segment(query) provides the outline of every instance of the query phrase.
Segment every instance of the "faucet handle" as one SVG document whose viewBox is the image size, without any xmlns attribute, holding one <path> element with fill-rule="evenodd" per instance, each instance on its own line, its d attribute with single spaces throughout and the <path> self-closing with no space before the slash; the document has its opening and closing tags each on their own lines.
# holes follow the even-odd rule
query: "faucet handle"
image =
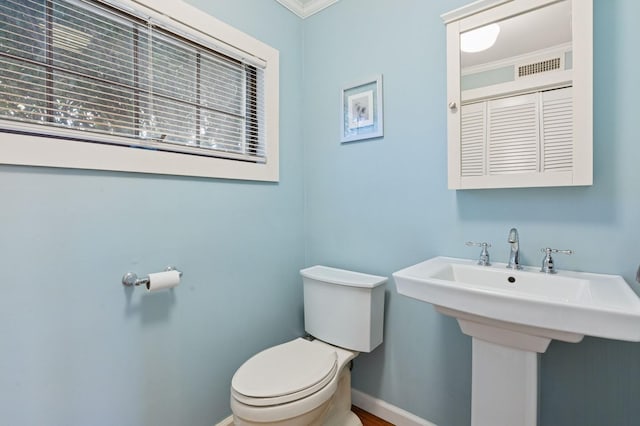
<svg viewBox="0 0 640 426">
<path fill-rule="evenodd" d="M 481 247 L 482 249 L 477 264 L 483 266 L 489 266 L 491 265 L 490 261 L 490 257 L 487 248 L 492 246 L 491 244 L 484 242 L 473 242 L 469 241 L 464 244 L 467 246 L 472 246 Z"/>
<path fill-rule="evenodd" d="M 553 274 L 557 272 L 555 268 L 554 262 L 551 253 L 559 253 L 569 255 L 571 255 L 575 252 L 572 250 L 565 250 L 553 249 L 548 247 L 546 248 L 542 248 L 541 252 L 545 253 L 545 255 L 542 262 L 542 266 L 540 271 L 546 273 Z"/>
</svg>

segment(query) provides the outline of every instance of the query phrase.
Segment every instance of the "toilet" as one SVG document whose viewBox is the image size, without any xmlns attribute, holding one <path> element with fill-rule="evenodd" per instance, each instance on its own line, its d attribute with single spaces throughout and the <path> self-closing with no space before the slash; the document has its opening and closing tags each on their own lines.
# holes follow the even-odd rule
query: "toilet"
<svg viewBox="0 0 640 426">
<path fill-rule="evenodd" d="M 324 425 L 329 426 L 362 426 L 360 420 L 351 411 L 351 361 L 361 352 L 370 352 L 383 342 L 384 284 L 388 278 L 317 265 L 301 270 L 304 293 L 304 316 L 305 330 L 309 335 L 267 349 L 255 355 L 241 365 L 232 378 L 231 389 L 231 405 L 234 426 L 255 425 L 306 426 Z"/>
</svg>

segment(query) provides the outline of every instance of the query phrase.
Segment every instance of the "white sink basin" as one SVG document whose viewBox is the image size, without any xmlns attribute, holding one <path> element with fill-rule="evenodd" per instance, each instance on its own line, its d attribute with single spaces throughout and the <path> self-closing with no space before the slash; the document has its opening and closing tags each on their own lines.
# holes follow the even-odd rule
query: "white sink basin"
<svg viewBox="0 0 640 426">
<path fill-rule="evenodd" d="M 565 271 L 552 275 L 539 272 L 539 268 L 526 267 L 522 270 L 507 269 L 505 264 L 495 263 L 491 266 L 480 266 L 471 260 L 442 257 L 436 257 L 393 273 L 398 293 L 433 304 L 442 313 L 457 318 L 463 331 L 467 334 L 508 346 L 541 352 L 545 351 L 551 338 L 577 343 L 585 335 L 631 341 L 640 341 L 640 300 L 621 276 Z M 522 342 L 522 333 L 531 337 L 528 342 Z"/>
<path fill-rule="evenodd" d="M 585 335 L 640 342 L 640 300 L 621 276 L 562 271 L 552 275 L 539 272 L 539 268 L 526 267 L 522 270 L 507 269 L 505 264 L 495 263 L 491 267 L 477 265 L 475 261 L 443 257 L 437 257 L 393 273 L 398 293 L 433 304 L 439 312 L 456 318 L 463 333 L 472 336 L 472 425 L 512 425 L 535 426 L 537 422 L 538 402 L 538 367 L 540 354 L 546 351 L 552 339 L 578 343 Z"/>
</svg>

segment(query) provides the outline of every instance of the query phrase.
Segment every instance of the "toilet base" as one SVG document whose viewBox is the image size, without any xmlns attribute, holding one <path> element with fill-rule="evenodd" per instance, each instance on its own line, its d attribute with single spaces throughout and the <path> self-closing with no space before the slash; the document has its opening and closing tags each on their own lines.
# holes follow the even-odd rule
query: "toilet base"
<svg viewBox="0 0 640 426">
<path fill-rule="evenodd" d="M 324 426 L 363 426 L 359 418 L 353 412 L 349 411 L 349 412 L 343 415 L 339 423 L 320 423 Z"/>
<path fill-rule="evenodd" d="M 351 373 L 348 365 L 344 367 L 339 380 L 337 389 L 328 412 L 324 420 L 321 424 L 324 426 L 363 426 L 360 420 L 351 410 Z"/>
</svg>

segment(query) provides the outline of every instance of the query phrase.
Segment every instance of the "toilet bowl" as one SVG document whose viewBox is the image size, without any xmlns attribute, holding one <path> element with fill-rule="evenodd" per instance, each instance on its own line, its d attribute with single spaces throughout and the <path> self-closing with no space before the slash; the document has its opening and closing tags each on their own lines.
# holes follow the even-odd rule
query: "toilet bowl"
<svg viewBox="0 0 640 426">
<path fill-rule="evenodd" d="M 285 425 L 289 426 L 326 425 L 361 425 L 356 416 L 351 413 L 350 361 L 356 357 L 359 353 L 332 346 L 319 340 L 312 341 L 301 338 L 267 349 L 253 356 L 240 367 L 232 379 L 231 396 L 231 408 L 234 414 L 234 425 Z"/>
<path fill-rule="evenodd" d="M 315 266 L 301 271 L 304 292 L 305 330 L 311 335 L 307 338 L 299 338 L 267 349 L 253 356 L 238 368 L 232 380 L 230 402 L 235 426 L 263 425 L 296 426 L 361 426 L 360 420 L 351 411 L 351 361 L 361 352 L 370 352 L 382 342 L 382 336 L 385 277 L 320 266 Z"/>
</svg>

